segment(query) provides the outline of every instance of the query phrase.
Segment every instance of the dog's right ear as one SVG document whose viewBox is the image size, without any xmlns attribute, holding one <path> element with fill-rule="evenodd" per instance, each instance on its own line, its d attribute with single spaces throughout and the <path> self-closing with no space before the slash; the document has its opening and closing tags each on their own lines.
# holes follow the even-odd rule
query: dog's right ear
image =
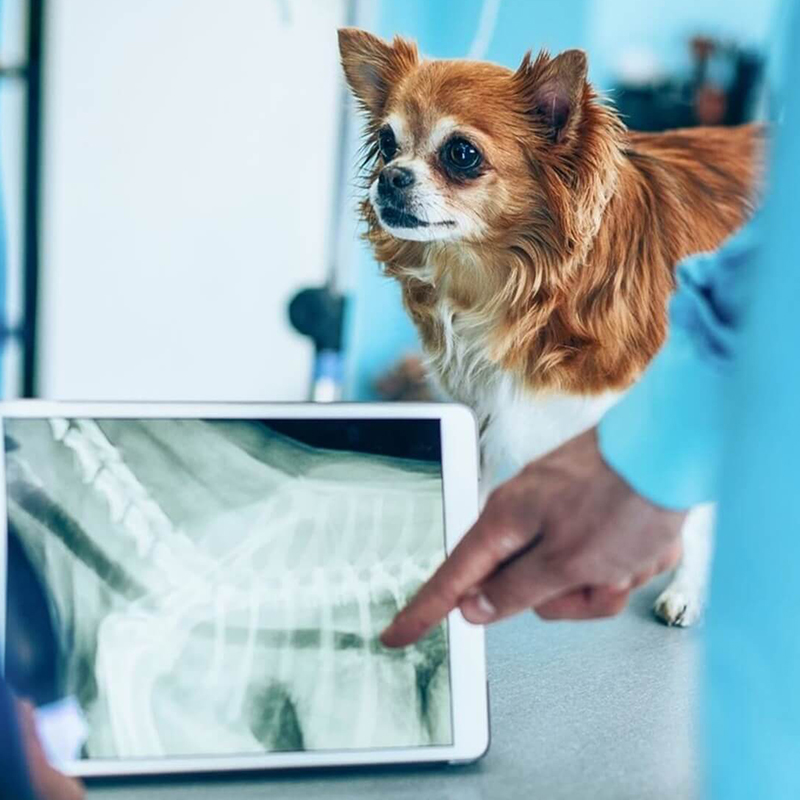
<svg viewBox="0 0 800 800">
<path fill-rule="evenodd" d="M 415 44 L 397 36 L 391 44 L 365 31 L 354 28 L 343 28 L 338 31 L 340 53 L 343 67 L 348 84 L 365 112 L 376 119 L 382 117 L 384 112 L 391 87 L 397 83 L 401 77 L 418 64 L 419 60 L 418 52 Z"/>
</svg>

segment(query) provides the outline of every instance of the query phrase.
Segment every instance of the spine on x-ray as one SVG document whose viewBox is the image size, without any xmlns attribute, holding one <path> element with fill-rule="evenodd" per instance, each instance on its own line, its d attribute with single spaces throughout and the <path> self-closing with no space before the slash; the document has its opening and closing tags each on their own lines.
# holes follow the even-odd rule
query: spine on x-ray
<svg viewBox="0 0 800 800">
<path fill-rule="evenodd" d="M 104 498 L 108 508 L 110 520 L 128 533 L 134 542 L 138 556 L 150 560 L 175 585 L 182 585 L 196 577 L 196 573 L 177 555 L 175 545 L 179 544 L 190 545 L 185 550 L 195 551 L 181 531 L 174 526 L 171 520 L 126 464 L 120 452 L 107 438 L 97 423 L 91 420 L 51 419 L 50 424 L 54 438 L 73 452 L 84 483 L 89 485 Z"/>
</svg>

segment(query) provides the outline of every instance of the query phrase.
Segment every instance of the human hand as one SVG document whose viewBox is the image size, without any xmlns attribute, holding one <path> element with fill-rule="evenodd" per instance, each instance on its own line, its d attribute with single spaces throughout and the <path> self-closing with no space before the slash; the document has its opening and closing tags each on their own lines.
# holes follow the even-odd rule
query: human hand
<svg viewBox="0 0 800 800">
<path fill-rule="evenodd" d="M 530 608 L 544 619 L 585 619 L 612 616 L 624 609 L 631 591 L 677 563 L 681 552 L 680 533 L 685 513 L 660 508 L 639 495 L 606 464 L 600 453 L 594 428 L 530 465 L 491 495 L 481 516 L 444 563 L 380 637 L 387 647 L 401 647 L 415 642 L 457 606 L 468 621 L 485 625 Z"/>
<path fill-rule="evenodd" d="M 82 800 L 84 794 L 82 786 L 76 781 L 63 775 L 52 767 L 48 761 L 37 733 L 33 707 L 28 702 L 16 701 L 24 754 L 26 758 L 32 787 L 37 800 Z"/>
</svg>

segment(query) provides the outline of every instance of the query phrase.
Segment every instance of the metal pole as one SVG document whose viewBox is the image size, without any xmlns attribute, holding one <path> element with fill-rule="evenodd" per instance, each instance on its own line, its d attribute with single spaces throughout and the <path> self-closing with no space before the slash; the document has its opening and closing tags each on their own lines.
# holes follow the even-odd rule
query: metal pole
<svg viewBox="0 0 800 800">
<path fill-rule="evenodd" d="M 25 121 L 25 166 L 23 250 L 24 288 L 23 351 L 22 397 L 35 397 L 37 393 L 37 330 L 39 283 L 39 233 L 40 211 L 41 149 L 42 63 L 42 45 L 44 33 L 45 0 L 29 0 L 27 59 L 27 99 Z"/>
<path fill-rule="evenodd" d="M 337 146 L 331 209 L 327 242 L 330 261 L 325 282 L 325 289 L 331 298 L 328 305 L 337 307 L 340 331 L 335 348 L 322 347 L 316 342 L 310 399 L 315 402 L 334 402 L 341 398 L 343 379 L 343 361 L 341 328 L 344 323 L 343 312 L 344 307 L 340 257 L 341 230 L 346 211 L 349 167 L 351 114 L 349 104 L 349 95 L 344 82 L 340 80 L 339 96 Z M 357 19 L 357 0 L 347 0 L 345 7 L 345 26 L 353 26 Z"/>
</svg>

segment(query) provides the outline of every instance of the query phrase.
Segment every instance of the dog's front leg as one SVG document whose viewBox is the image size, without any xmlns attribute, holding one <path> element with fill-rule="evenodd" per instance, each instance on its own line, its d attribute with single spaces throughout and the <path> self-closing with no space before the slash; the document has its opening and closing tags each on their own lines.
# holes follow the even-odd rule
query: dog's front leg
<svg viewBox="0 0 800 800">
<path fill-rule="evenodd" d="M 656 615 L 667 625 L 685 627 L 691 626 L 701 618 L 706 603 L 710 571 L 713 554 L 715 511 L 713 504 L 694 508 L 688 515 L 682 531 L 683 545 L 683 556 L 668 586 L 656 601 L 654 609 Z"/>
</svg>

